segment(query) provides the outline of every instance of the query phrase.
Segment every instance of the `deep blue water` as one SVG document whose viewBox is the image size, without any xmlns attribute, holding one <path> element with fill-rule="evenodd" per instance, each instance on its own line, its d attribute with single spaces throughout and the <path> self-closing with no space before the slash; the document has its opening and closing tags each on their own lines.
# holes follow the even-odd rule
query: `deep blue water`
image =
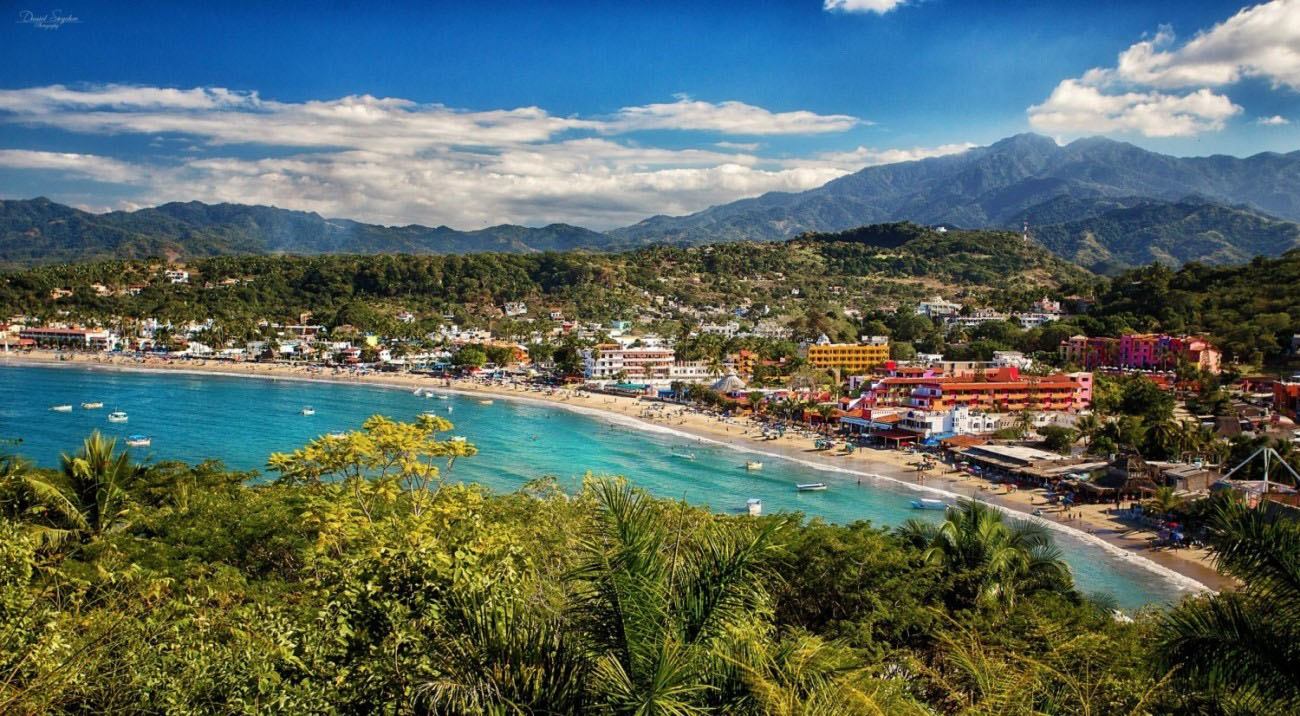
<svg viewBox="0 0 1300 716">
<path fill-rule="evenodd" d="M 769 455 L 758 457 L 765 464 L 760 472 L 747 472 L 743 463 L 753 454 L 671 433 L 651 431 L 555 407 L 497 398 L 492 405 L 480 405 L 476 397 L 452 395 L 450 401 L 417 397 L 407 390 L 371 386 L 211 375 L 134 372 L 91 367 L 0 365 L 0 438 L 22 438 L 16 451 L 44 466 L 57 466 L 59 453 L 75 451 L 83 437 L 96 428 L 109 435 L 147 434 L 153 438 L 151 447 L 132 449 L 139 460 L 220 458 L 233 469 L 263 469 L 269 453 L 291 450 L 326 432 L 357 429 L 366 417 L 376 413 L 407 421 L 425 410 L 437 410 L 455 423 L 455 434 L 465 436 L 481 450 L 478 456 L 456 462 L 450 480 L 480 483 L 499 491 L 513 491 L 532 478 L 552 475 L 568 486 L 576 485 L 586 472 L 624 475 L 654 494 L 707 505 L 721 512 L 742 512 L 747 498 L 761 498 L 764 514 L 796 510 L 839 524 L 864 519 L 879 525 L 895 525 L 915 515 L 938 520 L 942 513 L 914 511 L 908 503 L 920 493 L 898 483 L 829 470 Z M 1092 541 L 1061 532 L 1056 535 L 1084 591 L 1107 591 L 1126 608 L 1171 601 L 1183 594 L 1184 584 L 1143 567 L 1136 557 L 1117 555 Z M 828 482 L 830 490 L 799 494 L 792 486 L 802 482 Z M 117 408 L 130 414 L 126 424 L 108 423 L 107 414 Z M 103 409 L 85 411 L 78 406 L 86 401 L 103 401 Z M 73 404 L 72 413 L 53 412 L 50 405 Z M 693 461 L 671 456 L 676 450 L 695 454 Z M 314 417 L 299 414 L 305 404 L 316 408 Z"/>
</svg>

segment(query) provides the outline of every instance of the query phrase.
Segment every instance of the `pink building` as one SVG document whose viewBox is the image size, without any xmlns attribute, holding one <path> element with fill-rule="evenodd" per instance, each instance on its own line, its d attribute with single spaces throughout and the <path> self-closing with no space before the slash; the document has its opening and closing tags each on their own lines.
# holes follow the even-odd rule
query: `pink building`
<svg viewBox="0 0 1300 716">
<path fill-rule="evenodd" d="M 1207 372 L 1219 373 L 1221 365 L 1221 353 L 1207 341 L 1198 337 L 1176 337 L 1163 334 L 1130 334 L 1116 338 L 1074 336 L 1061 342 L 1059 352 L 1067 360 L 1088 369 L 1106 366 L 1144 370 L 1175 370 L 1182 361 Z"/>
</svg>

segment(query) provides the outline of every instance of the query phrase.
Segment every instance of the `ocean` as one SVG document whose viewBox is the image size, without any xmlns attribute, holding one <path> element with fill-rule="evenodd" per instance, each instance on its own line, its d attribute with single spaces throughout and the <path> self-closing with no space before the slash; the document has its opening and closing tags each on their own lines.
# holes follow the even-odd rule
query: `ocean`
<svg viewBox="0 0 1300 716">
<path fill-rule="evenodd" d="M 501 492 L 514 491 L 533 478 L 552 476 L 567 488 L 578 485 L 585 473 L 622 475 L 654 495 L 702 504 L 722 513 L 742 513 L 749 498 L 761 498 L 764 514 L 796 511 L 839 524 L 866 519 L 879 526 L 894 526 L 909 518 L 942 519 L 942 512 L 911 510 L 910 499 L 938 496 L 899 482 L 732 448 L 657 427 L 646 428 L 627 418 L 588 414 L 546 404 L 495 398 L 492 405 L 479 405 L 479 397 L 450 394 L 448 401 L 414 396 L 410 390 L 377 386 L 172 372 L 140 372 L 90 366 L 0 365 L 0 437 L 23 440 L 9 449 L 47 467 L 57 466 L 60 452 L 73 452 L 94 428 L 117 438 L 139 433 L 152 437 L 151 447 L 131 449 L 140 461 L 221 459 L 229 468 L 263 471 L 270 453 L 290 451 L 325 433 L 357 429 L 372 413 L 409 421 L 425 410 L 435 410 L 455 423 L 454 435 L 463 435 L 480 449 L 478 456 L 457 461 L 447 479 L 481 484 Z M 1074 531 L 1059 529 L 1055 536 L 1084 592 L 1110 592 L 1124 609 L 1167 603 L 1189 593 L 1195 582 Z M 827 482 L 829 490 L 798 493 L 795 483 Z M 115 409 L 129 413 L 128 423 L 108 423 L 107 414 Z M 101 410 L 80 409 L 81 402 L 103 401 Z M 50 405 L 73 404 L 71 413 L 49 411 Z M 762 460 L 760 471 L 746 471 L 746 460 Z M 317 412 L 309 417 L 300 413 L 308 404 Z M 694 461 L 673 455 L 693 453 Z"/>
</svg>

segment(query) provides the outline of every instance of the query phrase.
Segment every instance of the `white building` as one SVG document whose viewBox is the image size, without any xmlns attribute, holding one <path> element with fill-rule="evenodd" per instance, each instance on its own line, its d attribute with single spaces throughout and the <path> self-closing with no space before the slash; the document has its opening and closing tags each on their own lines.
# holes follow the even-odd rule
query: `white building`
<svg viewBox="0 0 1300 716">
<path fill-rule="evenodd" d="M 528 310 L 525 302 L 506 302 L 504 305 L 504 312 L 507 317 L 513 317 L 522 315 L 526 315 Z"/>
<path fill-rule="evenodd" d="M 658 347 L 649 347 L 625 348 L 617 344 L 602 344 L 591 350 L 584 351 L 584 372 L 587 378 L 598 380 L 609 380 L 620 376 L 628 380 L 667 380 L 676 357 L 673 349 Z"/>
<path fill-rule="evenodd" d="M 1025 353 L 1017 351 L 994 351 L 992 363 L 994 368 L 1012 366 L 1019 368 L 1023 370 L 1031 367 L 1034 361 L 1023 354 Z"/>
<path fill-rule="evenodd" d="M 1015 313 L 1014 317 L 1025 331 L 1055 321 L 1059 319 L 1059 314 L 1051 313 L 1026 312 L 1024 313 Z"/>
<path fill-rule="evenodd" d="M 695 361 L 675 361 L 669 368 L 668 377 L 670 381 L 677 381 L 699 383 L 705 383 L 717 378 L 716 374 L 710 372 L 708 361 L 699 360 Z"/>
<path fill-rule="evenodd" d="M 732 338 L 736 336 L 740 329 L 739 323 L 735 321 L 731 321 L 724 324 L 705 324 L 701 326 L 701 332 L 708 334 L 714 334 L 723 336 L 728 338 Z"/>
<path fill-rule="evenodd" d="M 945 317 L 957 315 L 962 310 L 962 305 L 947 301 L 939 296 L 935 296 L 926 300 L 919 302 L 916 309 L 917 313 L 931 318 L 940 317 Z"/>
<path fill-rule="evenodd" d="M 964 316 L 960 315 L 951 316 L 946 319 L 949 323 L 969 327 L 979 325 L 983 323 L 1007 321 L 1009 317 L 1008 314 L 1002 313 L 990 308 L 981 308 L 973 310 L 970 314 Z"/>
<path fill-rule="evenodd" d="M 186 270 L 172 269 L 164 272 L 165 277 L 171 284 L 187 284 L 191 275 Z"/>
</svg>

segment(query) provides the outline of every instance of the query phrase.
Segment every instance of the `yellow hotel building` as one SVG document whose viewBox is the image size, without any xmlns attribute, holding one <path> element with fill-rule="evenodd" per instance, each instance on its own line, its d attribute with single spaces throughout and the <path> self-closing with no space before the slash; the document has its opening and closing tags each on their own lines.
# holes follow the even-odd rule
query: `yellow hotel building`
<svg viewBox="0 0 1300 716">
<path fill-rule="evenodd" d="M 890 349 L 888 344 L 829 344 L 825 345 L 812 345 L 808 347 L 808 360 L 810 365 L 817 368 L 841 368 L 851 371 L 868 371 L 890 359 Z"/>
</svg>

